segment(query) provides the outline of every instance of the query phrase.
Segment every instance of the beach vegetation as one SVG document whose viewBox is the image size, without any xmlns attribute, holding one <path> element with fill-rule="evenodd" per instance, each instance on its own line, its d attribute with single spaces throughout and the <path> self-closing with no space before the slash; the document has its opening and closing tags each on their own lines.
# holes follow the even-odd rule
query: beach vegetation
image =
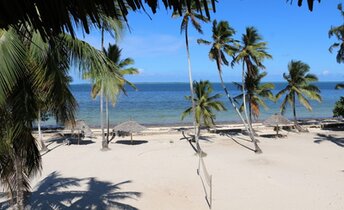
<svg viewBox="0 0 344 210">
<path fill-rule="evenodd" d="M 335 103 L 335 106 L 333 110 L 333 117 L 344 117 L 344 98 L 342 95 L 339 100 Z"/>
<path fill-rule="evenodd" d="M 13 203 L 19 209 L 23 209 L 24 201 L 24 190 L 29 188 L 29 179 L 36 174 L 41 168 L 41 160 L 36 141 L 31 132 L 33 123 L 38 120 L 39 111 L 44 108 L 40 104 L 45 103 L 44 109 L 48 111 L 53 115 L 58 122 L 63 123 L 69 121 L 74 122 L 77 104 L 69 89 L 70 77 L 67 75 L 72 64 L 81 70 L 81 72 L 85 72 L 91 69 L 96 69 L 117 68 L 103 53 L 84 42 L 74 38 L 67 34 L 63 34 L 53 37 L 47 42 L 41 37 L 39 33 L 31 32 L 26 36 L 19 35 L 16 30 L 10 28 L 7 30 L 0 30 L 0 62 L 1 68 L 0 77 L 3 81 L 0 82 L 2 86 L 0 93 L 1 124 L 5 126 L 0 131 L 0 140 L 2 145 L 5 145 L 1 151 L 0 159 L 0 174 L 1 182 L 7 183 L 7 188 L 11 192 Z M 115 74 L 119 77 L 122 75 Z"/>
<path fill-rule="evenodd" d="M 216 113 L 215 115 L 214 111 L 225 111 L 226 109 L 223 103 L 220 101 L 221 95 L 219 94 L 212 95 L 213 89 L 211 84 L 208 80 L 204 81 L 198 81 L 200 82 L 195 81 L 193 82 L 195 98 L 194 97 L 195 111 L 195 116 L 197 129 L 198 133 L 198 137 L 200 133 L 200 127 L 202 126 L 211 127 L 215 125 Z M 188 115 L 192 114 L 193 107 L 189 107 L 182 113 L 181 117 L 182 121 Z M 186 96 L 186 100 L 192 100 L 191 96 Z"/>
<path fill-rule="evenodd" d="M 332 53 L 335 48 L 339 48 L 338 49 L 336 57 L 336 61 L 339 63 L 344 63 L 344 24 L 337 26 L 331 26 L 331 27 L 328 33 L 330 39 L 333 35 L 339 42 L 334 43 L 330 46 L 329 51 Z M 342 4 L 338 4 L 337 8 L 339 11 L 342 17 L 343 19 L 344 17 L 344 12 L 342 6 Z"/>
<path fill-rule="evenodd" d="M 294 119 L 294 123 L 298 130 L 302 130 L 301 126 L 299 126 L 297 122 L 296 107 L 296 98 L 300 104 L 304 106 L 307 110 L 312 111 L 312 107 L 309 100 L 313 100 L 321 102 L 322 100 L 320 93 L 320 89 L 313 83 L 319 81 L 316 75 L 310 73 L 310 68 L 308 64 L 301 62 L 303 61 L 299 61 L 291 60 L 288 65 L 288 73 L 284 73 L 283 77 L 287 82 L 287 86 L 280 91 L 276 95 L 276 100 L 284 96 L 280 108 L 281 115 L 285 113 L 288 102 L 292 109 Z"/>
<path fill-rule="evenodd" d="M 338 83 L 337 85 L 336 83 L 335 89 L 343 89 L 344 87 L 344 83 Z"/>
</svg>

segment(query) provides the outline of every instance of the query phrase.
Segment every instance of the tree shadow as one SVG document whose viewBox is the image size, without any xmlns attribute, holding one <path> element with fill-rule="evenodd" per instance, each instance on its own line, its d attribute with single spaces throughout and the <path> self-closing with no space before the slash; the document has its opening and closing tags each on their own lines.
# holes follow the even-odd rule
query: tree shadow
<svg viewBox="0 0 344 210">
<path fill-rule="evenodd" d="M 100 181 L 93 177 L 81 179 L 70 177 L 62 177 L 59 173 L 55 171 L 39 183 L 37 189 L 33 192 L 32 192 L 27 201 L 28 205 L 26 205 L 32 209 L 38 210 L 53 209 L 58 209 L 62 210 L 67 209 L 111 209 L 136 210 L 137 208 L 127 204 L 123 203 L 123 200 L 128 199 L 135 199 L 141 196 L 141 192 L 121 191 L 120 192 L 122 185 L 131 183 L 130 180 L 114 184 L 110 182 Z M 86 190 L 76 190 L 80 187 L 86 185 Z"/>
<path fill-rule="evenodd" d="M 85 139 L 80 137 L 80 140 L 78 137 L 71 135 L 64 135 L 66 136 L 61 136 L 48 139 L 47 142 L 48 143 L 47 146 L 48 146 L 53 143 L 61 144 L 64 143 L 68 142 L 68 144 L 86 145 L 95 143 L 95 141 L 93 141 L 90 139 Z"/>
<path fill-rule="evenodd" d="M 132 145 L 138 145 L 148 143 L 148 141 L 146 140 L 131 140 L 133 141 L 129 140 L 118 140 L 115 142 L 113 142 L 117 144 Z"/>
<path fill-rule="evenodd" d="M 337 146 L 344 147 L 344 138 L 336 137 L 332 135 L 321 134 L 319 132 L 315 138 L 314 143 L 320 144 L 320 143 L 324 141 L 328 141 L 333 143 L 337 145 Z"/>
<path fill-rule="evenodd" d="M 228 137 L 237 144 L 242 147 L 251 151 L 255 152 L 255 150 L 251 148 L 250 147 L 245 145 L 237 140 L 231 135 L 229 134 L 224 135 L 227 137 Z M 245 140 L 243 141 L 252 142 L 250 141 L 249 141 L 246 139 L 238 137 L 238 139 Z"/>
</svg>

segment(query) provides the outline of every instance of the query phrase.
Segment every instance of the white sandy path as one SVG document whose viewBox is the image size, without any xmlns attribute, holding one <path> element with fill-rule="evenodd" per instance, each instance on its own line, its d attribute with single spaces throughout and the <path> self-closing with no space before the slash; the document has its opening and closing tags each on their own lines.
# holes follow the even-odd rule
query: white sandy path
<svg viewBox="0 0 344 210">
<path fill-rule="evenodd" d="M 311 133 L 305 134 L 298 134 L 290 133 L 288 138 L 278 139 L 261 138 L 260 146 L 265 153 L 257 155 L 233 142 L 227 137 L 211 134 L 212 143 L 202 141 L 202 146 L 208 155 L 204 159 L 210 172 L 213 176 L 213 209 L 223 210 L 230 209 L 244 209 L 265 210 L 270 209 L 301 210 L 308 209 L 315 210 L 319 209 L 340 210 L 344 209 L 344 148 L 329 141 L 314 143 L 318 132 L 332 135 L 344 141 L 344 132 L 329 132 L 316 130 Z M 137 145 L 110 144 L 111 151 L 100 152 L 100 138 L 94 144 L 82 145 L 61 146 L 43 156 L 43 169 L 42 176 L 38 177 L 32 182 L 32 186 L 37 186 L 38 182 L 56 170 L 63 177 L 85 178 L 92 177 L 99 181 L 115 184 L 130 180 L 131 183 L 123 184 L 117 192 L 133 191 L 143 193 L 136 199 L 117 200 L 121 203 L 145 210 L 186 209 L 197 210 L 208 209 L 200 179 L 196 173 L 197 159 L 188 143 L 184 141 L 179 141 L 181 134 L 160 134 L 134 137 L 141 140 L 148 140 L 148 143 Z M 86 190 L 87 184 L 85 180 L 82 187 Z M 244 141 L 239 142 L 251 146 L 251 144 Z"/>
</svg>

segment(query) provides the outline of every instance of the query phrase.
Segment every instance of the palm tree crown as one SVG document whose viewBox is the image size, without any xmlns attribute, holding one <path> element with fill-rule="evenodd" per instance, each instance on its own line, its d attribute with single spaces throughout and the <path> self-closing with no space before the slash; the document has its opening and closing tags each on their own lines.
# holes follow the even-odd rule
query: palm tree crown
<svg viewBox="0 0 344 210">
<path fill-rule="evenodd" d="M 343 63 L 344 61 L 344 24 L 341 24 L 343 25 L 333 27 L 333 25 L 331 28 L 328 33 L 330 38 L 333 36 L 334 36 L 338 39 L 339 43 L 337 42 L 331 45 L 329 49 L 329 50 L 332 54 L 334 48 L 338 48 L 336 59 L 338 63 Z M 338 9 L 340 12 L 343 19 L 344 17 L 344 12 L 342 8 L 342 4 L 338 4 Z"/>
<path fill-rule="evenodd" d="M 201 126 L 202 122 L 204 126 L 212 126 L 215 124 L 214 120 L 216 119 L 215 112 L 214 114 L 213 110 L 220 111 L 225 111 L 226 109 L 223 104 L 222 102 L 218 101 L 218 100 L 221 96 L 220 94 L 210 95 L 213 91 L 211 83 L 208 81 L 199 81 L 201 82 L 194 81 L 193 86 L 194 86 L 195 96 L 196 96 L 194 100 L 196 105 L 195 109 L 195 113 L 197 126 Z M 184 111 L 181 118 L 183 119 L 192 112 L 192 107 L 190 107 Z M 191 100 L 191 96 L 187 96 L 186 99 Z"/>
<path fill-rule="evenodd" d="M 296 108 L 295 110 L 296 96 L 300 102 L 307 110 L 313 110 L 307 98 L 321 102 L 321 97 L 319 88 L 311 83 L 319 80 L 314 74 L 309 73 L 310 69 L 309 65 L 306 64 L 301 61 L 291 61 L 288 65 L 288 74 L 284 73 L 283 78 L 287 81 L 288 85 L 278 93 L 277 92 L 276 98 L 279 99 L 282 95 L 286 95 L 282 102 L 280 111 L 281 110 L 282 115 L 285 112 L 287 103 L 288 103 L 292 106 L 294 117 L 296 123 Z"/>
<path fill-rule="evenodd" d="M 265 108 L 266 110 L 267 106 L 265 102 L 264 99 L 268 99 L 274 101 L 274 96 L 272 92 L 274 88 L 274 84 L 270 83 L 261 83 L 261 80 L 268 74 L 265 72 L 260 73 L 258 72 L 256 77 L 251 77 L 246 74 L 245 79 L 246 94 L 245 92 L 249 107 L 249 116 L 251 120 L 252 117 L 258 118 L 260 114 L 260 108 L 261 106 Z M 239 88 L 237 89 L 242 90 L 242 85 L 239 83 L 233 83 Z M 241 94 L 237 96 L 236 95 L 235 100 L 240 99 L 242 100 L 243 94 Z M 239 110 L 243 111 L 243 104 L 242 103 Z"/>
<path fill-rule="evenodd" d="M 200 44 L 212 45 L 211 46 L 211 48 L 209 52 L 209 58 L 216 61 L 217 67 L 220 74 L 222 73 L 222 66 L 223 64 L 228 65 L 229 63 L 225 55 L 226 54 L 230 56 L 234 56 L 234 54 L 237 50 L 236 44 L 237 42 L 233 37 L 234 33 L 235 35 L 235 30 L 231 27 L 227 21 L 220 21 L 219 23 L 215 20 L 213 21 L 212 30 L 212 41 L 202 40 L 204 39 L 199 39 L 196 41 Z"/>
</svg>

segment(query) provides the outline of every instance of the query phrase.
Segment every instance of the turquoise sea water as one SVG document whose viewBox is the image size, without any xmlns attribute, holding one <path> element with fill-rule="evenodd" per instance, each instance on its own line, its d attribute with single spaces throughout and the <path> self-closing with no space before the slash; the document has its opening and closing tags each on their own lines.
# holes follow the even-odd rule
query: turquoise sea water
<svg viewBox="0 0 344 210">
<path fill-rule="evenodd" d="M 137 91 L 127 88 L 127 96 L 121 94 L 115 107 L 110 106 L 110 120 L 112 125 L 131 119 L 135 120 L 143 124 L 150 125 L 164 125 L 186 123 L 191 123 L 191 117 L 185 119 L 181 122 L 180 115 L 190 104 L 186 101 L 184 96 L 190 95 L 189 87 L 189 83 L 141 83 L 136 85 L 138 89 Z M 335 103 L 344 92 L 344 90 L 334 90 L 336 82 L 320 82 L 316 83 L 321 90 L 323 102 L 319 103 L 314 101 L 311 102 L 313 109 L 312 113 L 297 103 L 297 115 L 301 118 L 319 118 L 332 117 L 332 110 Z M 91 85 L 87 84 L 71 85 L 71 89 L 79 104 L 78 113 L 78 119 L 86 120 L 90 125 L 95 127 L 99 126 L 99 98 L 93 100 L 90 95 Z M 223 94 L 222 100 L 229 111 L 217 113 L 216 122 L 237 122 L 240 120 L 224 95 L 221 86 L 217 83 L 213 83 L 214 93 L 218 93 Z M 262 120 L 279 111 L 280 101 L 276 103 L 266 100 L 269 109 L 265 110 L 262 108 L 260 116 L 258 120 Z M 237 95 L 241 92 L 235 88 L 232 84 L 226 84 L 233 96 Z M 275 83 L 275 87 L 274 94 L 285 87 L 286 83 Z M 293 115 L 289 106 L 284 116 L 291 118 Z M 54 122 L 50 120 L 45 124 L 50 124 Z"/>
</svg>

